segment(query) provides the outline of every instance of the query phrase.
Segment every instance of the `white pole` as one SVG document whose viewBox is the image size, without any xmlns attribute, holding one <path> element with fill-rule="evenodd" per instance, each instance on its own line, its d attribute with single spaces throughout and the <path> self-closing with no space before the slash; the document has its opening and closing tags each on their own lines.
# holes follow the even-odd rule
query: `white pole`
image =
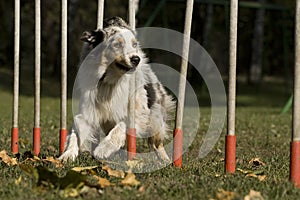
<svg viewBox="0 0 300 200">
<path fill-rule="evenodd" d="M 67 0 L 62 0 L 62 33 L 61 60 L 61 128 L 63 129 L 67 129 Z"/>
<path fill-rule="evenodd" d="M 236 63 L 237 41 L 237 33 L 238 11 L 238 0 L 231 0 L 230 9 L 230 27 L 229 50 L 229 73 L 228 94 L 228 98 L 227 121 L 227 131 L 225 149 L 225 171 L 229 173 L 234 173 L 236 165 L 236 146 L 235 123 L 235 117 L 236 95 Z"/>
<path fill-rule="evenodd" d="M 228 98 L 228 135 L 235 135 L 235 118 L 236 98 L 236 62 L 237 42 L 237 27 L 238 1 L 236 0 L 231 0 L 230 17 L 230 33 L 229 60 L 229 84 L 228 93 L 229 91 Z"/>
<path fill-rule="evenodd" d="M 133 74 L 133 78 L 131 79 L 130 86 L 130 95 L 131 95 L 129 99 L 129 128 L 135 128 L 135 74 Z M 135 0 L 129 0 L 129 23 L 132 30 L 135 30 Z"/>
<path fill-rule="evenodd" d="M 297 0 L 296 15 L 296 19 L 295 38 L 295 65 L 294 84 L 294 96 L 293 111 L 294 109 L 293 116 L 293 141 L 300 141 L 300 1 L 298 0 Z"/>
<path fill-rule="evenodd" d="M 68 1 L 66 0 L 62 0 L 62 14 L 61 12 L 62 25 L 61 38 L 62 36 L 61 43 L 61 102 L 60 125 L 60 154 L 62 154 L 63 153 L 66 140 L 67 132 L 67 34 L 68 36 L 67 27 L 67 5 Z"/>
<path fill-rule="evenodd" d="M 13 103 L 13 127 L 16 128 L 18 127 L 18 115 L 19 95 L 19 67 L 20 47 L 20 0 L 15 0 L 15 19 L 14 26 L 15 24 L 14 31 L 14 84 Z"/>
<path fill-rule="evenodd" d="M 183 131 L 182 123 L 183 119 L 184 103 L 185 99 L 186 79 L 188 66 L 189 48 L 190 42 L 190 37 L 192 21 L 193 7 L 194 1 L 192 0 L 187 0 L 186 5 L 185 21 L 184 28 L 184 35 L 182 51 L 181 70 L 181 74 L 179 82 L 179 90 L 177 106 L 176 121 L 176 125 L 173 136 L 173 160 L 174 166 L 179 167 L 183 166 L 182 165 L 182 161 Z"/>
<path fill-rule="evenodd" d="M 183 47 L 182 54 L 181 69 L 181 73 L 179 85 L 178 103 L 177 107 L 176 124 L 176 128 L 178 129 L 182 129 L 182 125 L 184 106 L 185 96 L 186 80 L 188 65 L 189 48 L 190 38 L 192 20 L 193 6 L 194 1 L 192 0 L 187 0 L 186 9 L 185 21 L 184 28 L 184 34 Z"/>
<path fill-rule="evenodd" d="M 12 122 L 11 143 L 11 150 L 13 154 L 18 153 L 18 116 L 19 96 L 19 67 L 20 47 L 20 0 L 15 0 L 14 21 L 14 79 L 13 100 L 13 117 Z"/>
<path fill-rule="evenodd" d="M 34 114 L 35 112 L 34 123 L 34 127 L 40 127 L 40 82 L 41 62 L 41 17 L 40 0 L 36 0 L 35 7 L 35 99 L 34 97 L 35 102 L 34 105 L 35 105 L 34 109 L 35 107 Z"/>
<path fill-rule="evenodd" d="M 104 10 L 104 0 L 98 0 L 98 8 L 97 23 L 97 29 L 102 29 L 103 27 Z"/>
<path fill-rule="evenodd" d="M 297 0 L 296 6 L 295 35 L 295 60 L 294 89 L 293 112 L 293 127 L 291 147 L 290 160 L 290 181 L 293 182 L 296 187 L 300 188 L 300 121 L 299 123 L 300 117 L 300 63 L 300 0 Z"/>
<path fill-rule="evenodd" d="M 135 99 L 136 95 L 135 92 L 136 84 L 136 80 L 135 73 L 133 73 L 130 82 L 129 95 L 130 93 L 129 100 L 129 109 L 128 113 L 129 121 L 129 126 L 127 132 L 127 152 L 128 160 L 132 160 L 136 155 L 136 138 L 135 119 Z M 135 15 L 136 11 L 135 8 L 136 4 L 135 0 L 129 0 L 129 23 L 132 30 L 135 30 Z"/>
<path fill-rule="evenodd" d="M 40 86 L 41 66 L 41 7 L 40 0 L 35 0 L 35 86 L 34 107 L 34 119 L 33 140 L 33 147 L 34 155 L 38 155 L 40 152 Z"/>
</svg>

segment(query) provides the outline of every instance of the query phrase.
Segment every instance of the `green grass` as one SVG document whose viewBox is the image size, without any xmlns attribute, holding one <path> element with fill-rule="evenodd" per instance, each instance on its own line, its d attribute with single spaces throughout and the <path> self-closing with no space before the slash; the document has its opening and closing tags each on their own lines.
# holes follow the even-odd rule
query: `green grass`
<svg viewBox="0 0 300 200">
<path fill-rule="evenodd" d="M 118 184 L 104 189 L 101 195 L 94 192 L 81 195 L 76 199 L 200 199 L 217 199 L 217 193 L 221 189 L 235 193 L 235 199 L 243 199 L 251 189 L 261 192 L 264 199 L 284 199 L 289 200 L 298 199 L 300 195 L 300 189 L 295 188 L 289 181 L 289 152 L 291 132 L 291 112 L 284 115 L 279 114 L 281 109 L 288 97 L 284 92 L 283 86 L 276 83 L 271 83 L 267 87 L 263 87 L 258 91 L 242 84 L 239 85 L 238 106 L 236 120 L 237 148 L 237 168 L 245 170 L 261 171 L 267 178 L 261 182 L 257 178 L 247 177 L 239 171 L 232 175 L 225 175 L 224 170 L 224 150 L 225 126 L 221 136 L 212 151 L 204 159 L 199 159 L 198 155 L 202 139 L 208 127 L 210 118 L 210 109 L 206 107 L 201 108 L 200 128 L 195 139 L 183 158 L 183 167 L 180 169 L 169 166 L 151 173 L 136 174 L 136 178 L 141 182 L 141 186 L 133 187 L 121 186 L 116 178 L 109 177 L 101 170 L 95 170 L 96 175 L 105 177 Z M 9 167 L 1 161 L 0 166 L 0 199 L 63 199 L 58 189 L 50 186 L 38 187 L 35 180 L 26 174 L 17 166 Z M 54 95 L 47 95 L 42 93 L 41 123 L 42 127 L 41 156 L 58 156 L 59 116 L 59 98 Z M 30 94 L 23 94 L 20 98 L 20 113 L 19 117 L 20 127 L 20 154 L 32 149 L 33 109 L 33 99 Z M 1 88 L 0 121 L 0 150 L 4 149 L 10 152 L 10 140 L 12 97 L 8 88 Z M 65 164 L 64 168 L 58 169 L 49 164 L 37 163 L 31 165 L 42 165 L 56 171 L 60 175 L 64 174 L 71 168 L 75 166 L 83 166 L 102 165 L 86 153 L 74 162 Z M 256 157 L 260 158 L 266 165 L 256 166 L 249 164 L 249 160 Z M 68 124 L 72 123 L 71 100 L 69 104 Z M 57 82 L 49 88 L 44 88 L 44 91 L 58 87 Z M 20 184 L 14 182 L 20 177 L 22 177 Z"/>
</svg>

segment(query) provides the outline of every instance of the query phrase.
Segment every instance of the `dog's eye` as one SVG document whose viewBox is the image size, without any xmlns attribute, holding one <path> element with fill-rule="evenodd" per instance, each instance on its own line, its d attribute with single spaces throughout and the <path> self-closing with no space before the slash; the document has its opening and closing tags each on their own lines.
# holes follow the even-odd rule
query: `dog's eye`
<svg viewBox="0 0 300 200">
<path fill-rule="evenodd" d="M 119 43 L 115 43 L 114 42 L 113 47 L 119 49 L 117 48 L 121 48 L 121 44 Z"/>
<path fill-rule="evenodd" d="M 135 42 L 132 44 L 133 48 L 136 48 L 137 47 L 137 43 Z"/>
</svg>

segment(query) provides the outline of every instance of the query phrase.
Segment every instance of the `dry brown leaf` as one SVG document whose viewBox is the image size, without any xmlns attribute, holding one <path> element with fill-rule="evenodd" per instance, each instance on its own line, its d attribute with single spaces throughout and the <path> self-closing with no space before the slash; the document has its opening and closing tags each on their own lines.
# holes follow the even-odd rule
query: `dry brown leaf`
<svg viewBox="0 0 300 200">
<path fill-rule="evenodd" d="M 260 181 L 264 181 L 266 179 L 266 175 L 258 175 L 251 173 L 249 174 L 247 174 L 246 177 L 252 177 L 256 178 Z"/>
<path fill-rule="evenodd" d="M 98 180 L 98 184 L 99 184 L 101 188 L 110 187 L 108 186 L 114 185 L 110 183 L 110 181 L 104 178 L 94 175 L 93 177 L 94 177 Z"/>
<path fill-rule="evenodd" d="M 254 190 L 250 190 L 249 194 L 244 197 L 244 200 L 264 200 L 264 198 L 262 197 L 260 192 Z"/>
<path fill-rule="evenodd" d="M 250 160 L 249 163 L 250 164 L 256 166 L 263 166 L 267 165 L 263 162 L 262 162 L 260 158 L 254 158 Z"/>
<path fill-rule="evenodd" d="M 107 171 L 107 172 L 109 176 L 113 176 L 119 178 L 123 178 L 125 177 L 125 173 L 123 171 L 119 170 L 115 170 L 111 169 L 108 165 L 104 166 L 101 168 L 106 171 Z"/>
<path fill-rule="evenodd" d="M 146 189 L 144 185 L 143 184 L 140 188 L 139 186 L 138 192 L 141 193 L 145 192 L 145 188 Z"/>
<path fill-rule="evenodd" d="M 91 170 L 96 168 L 99 166 L 88 166 L 86 167 L 73 167 L 71 170 L 78 172 L 81 172 L 85 170 Z"/>
<path fill-rule="evenodd" d="M 136 175 L 131 172 L 128 172 L 126 176 L 121 182 L 121 184 L 125 185 L 136 186 L 140 184 L 140 182 L 136 180 L 135 176 Z"/>
<path fill-rule="evenodd" d="M 222 189 L 218 189 L 218 191 L 216 195 L 216 198 L 219 200 L 231 200 L 236 198 L 236 194 L 235 193 L 230 191 L 226 191 Z"/>
<path fill-rule="evenodd" d="M 244 170 L 240 168 L 237 168 L 237 172 L 238 171 L 244 174 L 248 174 L 253 172 L 254 171 L 248 170 Z"/>
<path fill-rule="evenodd" d="M 61 161 L 56 159 L 55 158 L 51 156 L 52 157 L 46 157 L 46 159 L 43 159 L 43 161 L 50 162 L 54 164 L 55 164 L 56 167 L 59 168 L 63 167 L 63 165 Z"/>
<path fill-rule="evenodd" d="M 12 158 L 9 156 L 8 156 L 6 151 L 4 150 L 3 149 L 0 153 L 0 157 L 4 163 L 5 163 L 9 166 L 13 166 L 18 164 L 17 159 L 18 158 Z"/>
<path fill-rule="evenodd" d="M 18 185 L 21 183 L 22 179 L 21 175 L 19 178 L 15 180 L 15 184 Z"/>
</svg>

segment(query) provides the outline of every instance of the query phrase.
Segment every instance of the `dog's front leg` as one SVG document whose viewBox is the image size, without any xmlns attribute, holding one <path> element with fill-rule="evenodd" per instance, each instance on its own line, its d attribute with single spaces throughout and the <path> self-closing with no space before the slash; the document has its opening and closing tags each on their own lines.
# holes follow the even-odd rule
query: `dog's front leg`
<svg viewBox="0 0 300 200">
<path fill-rule="evenodd" d="M 76 132 L 76 129 L 75 131 L 74 126 L 72 126 L 71 133 L 67 136 L 67 140 L 65 150 L 61 156 L 60 155 L 59 160 L 67 161 L 68 160 L 74 161 L 76 157 L 77 157 L 79 152 L 78 139 Z"/>
<path fill-rule="evenodd" d="M 122 147 L 125 145 L 126 137 L 126 126 L 124 122 L 119 122 L 109 133 L 99 144 L 95 149 L 93 153 L 93 154 L 96 159 L 102 159 L 107 158 L 117 151 Z"/>
<path fill-rule="evenodd" d="M 91 128 L 89 124 L 87 123 L 82 114 L 79 114 L 74 117 L 74 122 L 72 126 L 72 128 L 68 136 L 67 137 L 66 145 L 64 153 L 58 158 L 61 160 L 70 160 L 74 161 L 75 159 L 78 155 L 80 150 L 82 150 L 80 146 L 86 141 L 91 134 Z"/>
</svg>

